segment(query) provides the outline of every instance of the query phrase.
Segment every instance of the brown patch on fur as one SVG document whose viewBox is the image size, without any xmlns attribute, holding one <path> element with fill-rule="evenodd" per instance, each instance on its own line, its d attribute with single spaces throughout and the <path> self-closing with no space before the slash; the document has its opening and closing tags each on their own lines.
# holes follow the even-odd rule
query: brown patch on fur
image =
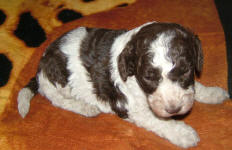
<svg viewBox="0 0 232 150">
<path fill-rule="evenodd" d="M 38 72 L 43 71 L 51 83 L 54 85 L 57 83 L 59 83 L 63 88 L 67 84 L 69 75 L 70 75 L 69 71 L 67 69 L 67 59 L 65 55 L 60 51 L 60 49 L 59 45 L 62 44 L 61 38 L 59 38 L 49 46 L 46 50 L 45 54 L 41 59 L 39 66 Z"/>
</svg>

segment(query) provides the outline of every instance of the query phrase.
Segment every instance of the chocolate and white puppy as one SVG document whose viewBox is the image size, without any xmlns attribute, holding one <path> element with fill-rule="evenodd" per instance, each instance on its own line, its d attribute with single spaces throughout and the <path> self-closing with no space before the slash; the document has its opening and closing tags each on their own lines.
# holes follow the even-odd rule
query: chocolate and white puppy
<svg viewBox="0 0 232 150">
<path fill-rule="evenodd" d="M 40 62 L 37 74 L 35 78 L 31 79 L 27 86 L 20 91 L 18 97 L 18 109 L 21 116 L 25 117 L 29 110 L 30 101 L 34 95 L 38 92 L 49 99 L 53 105 L 89 117 L 95 116 L 102 112 L 105 113 L 114 113 L 127 121 L 135 123 L 138 127 L 143 127 L 151 131 L 177 145 L 185 148 L 197 145 L 199 138 L 196 132 L 184 122 L 166 118 L 176 115 L 181 115 L 186 113 L 191 110 L 195 99 L 201 102 L 208 103 L 220 103 L 228 97 L 227 92 L 218 87 L 206 87 L 194 80 L 194 76 L 201 72 L 203 63 L 203 58 L 200 41 L 197 36 L 190 31 L 177 24 L 171 23 L 162 23 L 150 22 L 131 30 L 116 30 L 93 28 L 80 27 L 65 34 L 50 45 L 46 50 Z"/>
</svg>

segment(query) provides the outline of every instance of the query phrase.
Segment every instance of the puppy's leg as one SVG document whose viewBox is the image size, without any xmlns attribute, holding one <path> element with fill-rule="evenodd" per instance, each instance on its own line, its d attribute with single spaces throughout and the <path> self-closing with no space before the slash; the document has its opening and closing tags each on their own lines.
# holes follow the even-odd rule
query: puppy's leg
<svg viewBox="0 0 232 150">
<path fill-rule="evenodd" d="M 197 144 L 200 140 L 197 134 L 193 128 L 187 125 L 183 122 L 182 121 L 168 120 L 163 120 L 159 118 L 158 118 L 151 112 L 149 108 L 145 108 L 140 111 L 133 112 L 129 111 L 129 117 L 128 121 L 135 123 L 137 126 L 142 127 L 157 134 L 158 135 L 168 140 L 172 143 L 181 147 L 186 148 L 194 146 L 198 145 Z"/>
<path fill-rule="evenodd" d="M 88 104 L 82 100 L 68 99 L 60 98 L 56 98 L 58 99 L 53 99 L 52 102 L 53 105 L 75 113 L 77 113 L 87 117 L 92 117 L 96 116 L 100 113 L 99 109 L 95 106 Z"/>
<path fill-rule="evenodd" d="M 221 103 L 225 100 L 229 98 L 229 96 L 227 92 L 221 88 L 219 87 L 207 87 L 196 81 L 195 82 L 195 99 L 200 102 L 210 104 L 217 104 Z"/>
<path fill-rule="evenodd" d="M 76 99 L 72 97 L 71 98 L 70 89 L 67 87 L 62 88 L 58 83 L 55 87 L 43 74 L 44 73 L 40 73 L 38 76 L 39 82 L 39 90 L 40 94 L 45 96 L 46 97 L 51 101 L 53 105 L 64 109 L 76 113 L 89 117 L 92 117 L 98 115 L 100 112 L 98 108 L 98 107 L 95 106 L 87 103 L 83 100 Z"/>
</svg>

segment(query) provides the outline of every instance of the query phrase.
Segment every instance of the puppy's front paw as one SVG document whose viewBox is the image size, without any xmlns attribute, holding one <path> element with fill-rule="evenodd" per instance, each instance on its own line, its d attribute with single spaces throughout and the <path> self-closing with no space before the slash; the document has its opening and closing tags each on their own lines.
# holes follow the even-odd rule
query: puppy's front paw
<svg viewBox="0 0 232 150">
<path fill-rule="evenodd" d="M 223 89 L 219 87 L 207 87 L 203 90 L 205 91 L 199 92 L 202 94 L 197 94 L 195 98 L 196 98 L 196 100 L 203 103 L 212 104 L 217 104 L 221 103 L 225 100 L 229 98 L 229 96 L 228 92 Z"/>
<path fill-rule="evenodd" d="M 199 136 L 198 135 L 195 130 L 191 127 L 182 122 L 176 122 L 169 134 L 168 137 L 166 137 L 169 141 L 176 145 L 181 147 L 186 148 L 192 147 L 197 145 L 197 144 L 200 140 Z"/>
</svg>

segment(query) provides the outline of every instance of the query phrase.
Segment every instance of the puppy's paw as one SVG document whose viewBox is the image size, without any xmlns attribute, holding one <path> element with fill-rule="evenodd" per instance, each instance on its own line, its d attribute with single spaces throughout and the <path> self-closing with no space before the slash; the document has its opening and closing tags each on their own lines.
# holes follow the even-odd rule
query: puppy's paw
<svg viewBox="0 0 232 150">
<path fill-rule="evenodd" d="M 191 127 L 182 122 L 176 122 L 169 134 L 168 137 L 166 137 L 170 142 L 178 146 L 183 148 L 187 148 L 191 147 L 196 146 L 200 139 L 198 135 L 195 130 Z"/>
<path fill-rule="evenodd" d="M 229 98 L 229 96 L 228 92 L 223 89 L 219 87 L 205 87 L 204 91 L 200 92 L 202 94 L 196 94 L 195 99 L 200 102 L 210 104 L 219 104 L 223 102 L 225 100 Z"/>
</svg>

